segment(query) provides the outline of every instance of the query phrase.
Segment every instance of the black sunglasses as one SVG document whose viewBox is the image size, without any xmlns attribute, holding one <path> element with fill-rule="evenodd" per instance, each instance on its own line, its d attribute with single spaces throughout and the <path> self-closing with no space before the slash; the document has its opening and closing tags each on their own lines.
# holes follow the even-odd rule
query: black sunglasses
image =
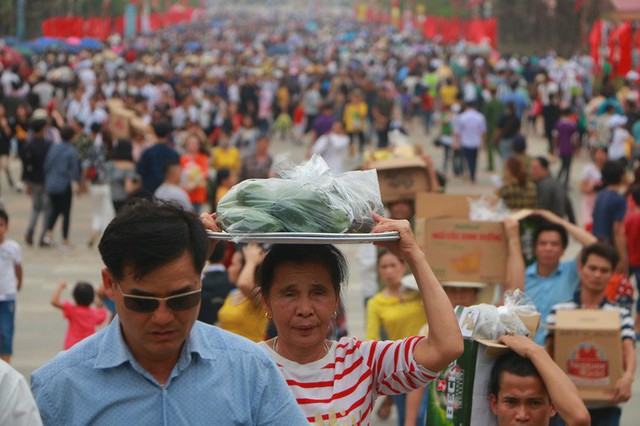
<svg viewBox="0 0 640 426">
<path fill-rule="evenodd" d="M 159 306 L 162 301 L 166 302 L 167 307 L 173 311 L 181 311 L 193 308 L 200 303 L 201 295 L 201 289 L 175 295 L 163 298 L 158 297 L 127 294 L 123 292 L 118 282 L 115 282 L 124 299 L 124 304 L 126 308 L 132 311 L 144 313 L 149 313 L 155 311 Z"/>
</svg>

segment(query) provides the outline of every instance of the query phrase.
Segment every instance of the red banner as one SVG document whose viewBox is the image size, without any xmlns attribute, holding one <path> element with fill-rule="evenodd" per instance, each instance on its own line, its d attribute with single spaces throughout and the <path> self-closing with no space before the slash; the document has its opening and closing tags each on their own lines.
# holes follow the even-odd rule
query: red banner
<svg viewBox="0 0 640 426">
<path fill-rule="evenodd" d="M 80 38 L 89 37 L 104 40 L 112 33 L 124 33 L 124 20 L 122 16 L 114 18 L 91 18 L 85 19 L 78 17 L 55 17 L 44 20 L 42 24 L 42 32 L 45 37 L 63 38 L 76 37 Z M 149 15 L 150 29 L 154 31 L 170 25 L 189 22 L 194 18 L 199 15 L 199 10 L 194 8 L 176 7 L 165 13 L 154 13 Z M 138 32 L 140 29 L 140 15 L 138 15 Z"/>
<path fill-rule="evenodd" d="M 632 69 L 632 59 L 631 55 L 632 39 L 632 31 L 631 22 L 626 22 L 622 24 L 610 34 L 609 40 L 610 56 L 610 62 L 612 66 L 612 71 L 614 75 L 623 76 Z"/>
<path fill-rule="evenodd" d="M 446 43 L 454 43 L 462 39 L 475 43 L 480 43 L 487 40 L 494 49 L 497 45 L 497 22 L 495 18 L 489 19 L 480 19 L 464 20 L 433 17 L 426 17 L 424 21 L 423 30 L 423 34 L 425 38 L 430 40 L 437 39 Z"/>
</svg>

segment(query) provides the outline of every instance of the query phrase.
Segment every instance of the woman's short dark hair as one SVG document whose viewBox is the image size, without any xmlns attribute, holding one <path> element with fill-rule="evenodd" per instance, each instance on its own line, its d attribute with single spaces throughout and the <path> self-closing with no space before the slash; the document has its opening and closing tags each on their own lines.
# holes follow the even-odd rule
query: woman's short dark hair
<svg viewBox="0 0 640 426">
<path fill-rule="evenodd" d="M 521 377 L 535 377 L 542 381 L 541 377 L 534 364 L 528 358 L 522 357 L 516 353 L 511 351 L 499 357 L 494 364 L 491 371 L 489 385 L 489 394 L 497 397 L 500 389 L 500 383 L 501 373 L 506 372 Z"/>
<path fill-rule="evenodd" d="M 379 265 L 381 259 L 384 255 L 389 254 L 390 254 L 397 258 L 401 263 L 405 263 L 405 261 L 387 249 L 381 249 L 383 250 L 379 250 L 377 256 L 377 260 L 376 264 Z"/>
<path fill-rule="evenodd" d="M 538 240 L 540 236 L 543 232 L 555 232 L 560 235 L 563 248 L 566 249 L 568 245 L 568 234 L 565 227 L 563 225 L 551 222 L 542 222 L 535 231 L 533 240 L 534 248 L 537 244 Z"/>
<path fill-rule="evenodd" d="M 280 265 L 284 263 L 316 263 L 324 267 L 329 274 L 336 295 L 340 296 L 341 284 L 346 282 L 348 275 L 348 269 L 346 260 L 342 252 L 333 245 L 315 245 L 277 244 L 272 246 L 266 254 L 262 264 L 260 282 L 262 292 L 267 297 L 272 286 L 275 269 Z"/>
<path fill-rule="evenodd" d="M 126 266 L 132 269 L 134 279 L 138 280 L 149 273 L 178 258 L 187 252 L 191 255 L 195 272 L 201 273 L 208 253 L 208 239 L 204 228 L 197 216 L 178 207 L 153 199 L 133 199 L 125 205 L 107 227 L 98 247 L 103 261 L 115 280 L 120 280 L 124 278 Z"/>
<path fill-rule="evenodd" d="M 75 301 L 77 305 L 82 306 L 90 306 L 93 302 L 95 297 L 95 293 L 94 288 L 90 283 L 79 281 L 75 286 L 72 294 Z"/>
</svg>

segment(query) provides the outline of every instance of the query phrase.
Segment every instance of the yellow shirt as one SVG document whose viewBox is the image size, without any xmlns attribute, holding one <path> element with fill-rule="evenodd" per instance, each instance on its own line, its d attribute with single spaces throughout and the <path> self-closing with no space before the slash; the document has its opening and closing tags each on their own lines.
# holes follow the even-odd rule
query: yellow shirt
<svg viewBox="0 0 640 426">
<path fill-rule="evenodd" d="M 242 164 L 239 150 L 235 147 L 229 147 L 225 148 L 217 146 L 212 149 L 212 165 L 215 170 L 219 170 L 223 168 L 227 168 L 232 171 L 239 172 Z"/>
<path fill-rule="evenodd" d="M 458 90 L 457 86 L 453 85 L 446 85 L 441 87 L 439 92 L 442 103 L 446 106 L 451 106 L 456 102 L 456 98 L 458 94 Z"/>
<path fill-rule="evenodd" d="M 359 132 L 364 131 L 365 127 L 365 122 L 367 115 L 368 110 L 366 102 L 360 102 L 356 104 L 348 103 L 345 107 L 344 113 L 343 117 L 345 125 L 345 129 L 347 133 Z"/>
<path fill-rule="evenodd" d="M 249 300 L 238 290 L 234 290 L 227 296 L 223 305 L 218 312 L 218 326 L 228 331 L 247 338 L 255 342 L 259 342 L 265 339 L 268 321 L 265 316 L 265 312 L 261 305 L 253 303 Z"/>
<path fill-rule="evenodd" d="M 419 293 L 415 292 L 406 293 L 403 301 L 396 297 L 388 297 L 381 292 L 370 298 L 367 304 L 367 317 L 366 340 L 378 340 L 381 338 L 380 333 L 380 326 L 384 329 L 389 339 L 393 340 L 397 340 L 412 336 L 418 335 L 421 328 L 427 321 L 422 301 Z"/>
</svg>

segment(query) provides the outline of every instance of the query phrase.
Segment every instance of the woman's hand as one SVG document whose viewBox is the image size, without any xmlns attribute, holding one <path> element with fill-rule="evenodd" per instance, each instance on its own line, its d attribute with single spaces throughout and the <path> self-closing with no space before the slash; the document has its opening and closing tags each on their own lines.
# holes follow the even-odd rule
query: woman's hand
<svg viewBox="0 0 640 426">
<path fill-rule="evenodd" d="M 245 264 L 249 264 L 256 265 L 261 264 L 263 259 L 265 255 L 265 252 L 259 244 L 254 242 L 248 244 L 242 248 L 242 252 L 245 260 Z"/>
<path fill-rule="evenodd" d="M 373 218 L 377 223 L 371 233 L 380 233 L 384 232 L 397 231 L 400 237 L 398 241 L 393 241 L 375 242 L 374 244 L 387 249 L 395 255 L 407 262 L 411 256 L 421 252 L 413 233 L 409 221 L 405 220 L 396 220 L 385 218 L 373 212 Z"/>
<path fill-rule="evenodd" d="M 200 214 L 200 220 L 205 229 L 205 230 L 209 230 L 213 232 L 221 232 L 221 231 L 216 222 L 216 213 L 205 213 Z M 209 238 L 209 249 L 208 253 L 207 258 L 212 254 L 219 240 L 213 238 Z"/>
</svg>

